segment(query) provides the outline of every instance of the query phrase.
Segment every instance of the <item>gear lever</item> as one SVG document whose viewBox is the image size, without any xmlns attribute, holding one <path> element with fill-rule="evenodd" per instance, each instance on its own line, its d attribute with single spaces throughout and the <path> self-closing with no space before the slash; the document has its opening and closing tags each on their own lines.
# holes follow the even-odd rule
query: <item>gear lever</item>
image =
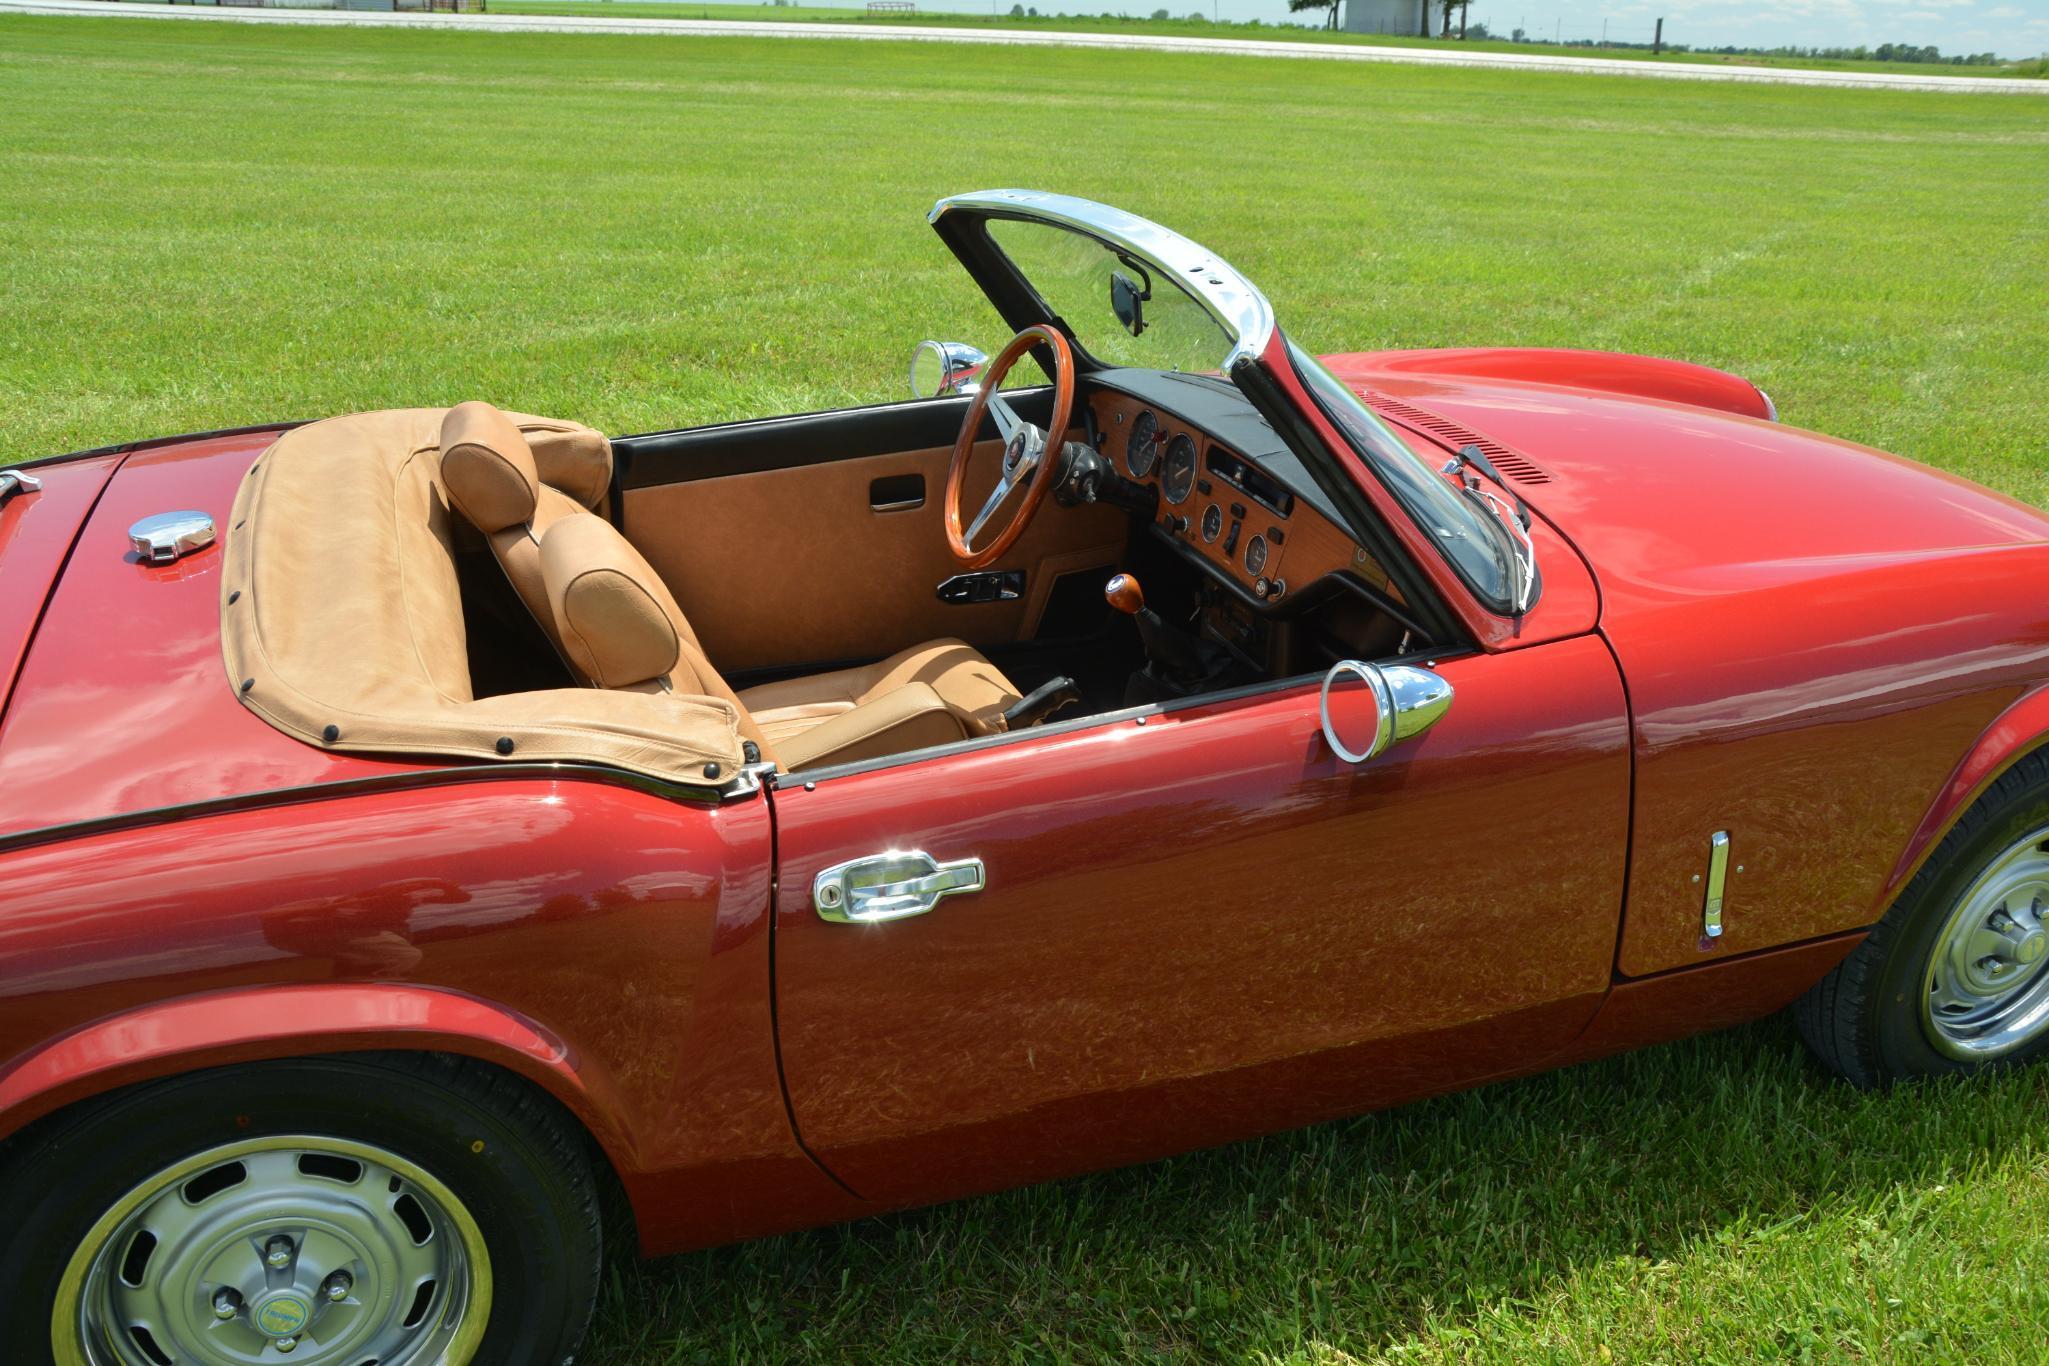
<svg viewBox="0 0 2049 1366">
<path fill-rule="evenodd" d="M 1143 592 L 1136 578 L 1128 573 L 1118 573 L 1106 583 L 1105 597 L 1111 607 L 1134 618 L 1147 657 L 1162 675 L 1186 677 L 1200 675 L 1205 671 L 1197 641 L 1170 626 L 1153 610 L 1145 606 Z"/>
</svg>

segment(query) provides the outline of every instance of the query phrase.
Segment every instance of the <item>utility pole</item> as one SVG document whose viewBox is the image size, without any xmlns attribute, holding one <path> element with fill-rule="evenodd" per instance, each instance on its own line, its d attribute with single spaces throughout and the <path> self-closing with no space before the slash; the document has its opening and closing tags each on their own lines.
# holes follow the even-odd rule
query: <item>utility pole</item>
<svg viewBox="0 0 2049 1366">
<path fill-rule="evenodd" d="M 1605 49 L 1607 46 L 1607 36 L 1608 20 L 1604 17 L 1603 21 L 1601 39 L 1601 46 Z"/>
<path fill-rule="evenodd" d="M 1662 50 L 1662 28 L 1664 20 L 1661 16 L 1656 21 L 1654 36 L 1653 52 L 1654 56 L 1660 54 Z"/>
</svg>

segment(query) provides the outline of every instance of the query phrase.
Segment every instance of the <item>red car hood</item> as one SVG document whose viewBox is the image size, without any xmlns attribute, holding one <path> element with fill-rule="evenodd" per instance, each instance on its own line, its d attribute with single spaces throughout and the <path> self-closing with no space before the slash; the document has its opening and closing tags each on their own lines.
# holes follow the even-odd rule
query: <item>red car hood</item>
<svg viewBox="0 0 2049 1366">
<path fill-rule="evenodd" d="M 419 766 L 326 752 L 283 735 L 240 705 L 226 676 L 220 644 L 220 544 L 159 568 L 141 564 L 129 546 L 127 527 L 153 513 L 197 508 L 212 514 L 221 539 L 235 534 L 229 516 L 239 480 L 277 434 L 274 430 L 152 443 L 149 448 L 35 467 L 44 490 L 0 504 L 0 573 L 9 591 L 0 597 L 0 679 L 10 659 L 21 660 L 0 723 L 0 840 L 31 831 Z"/>
<path fill-rule="evenodd" d="M 1604 626 L 1615 627 L 1617 618 L 1699 598 L 2049 541 L 2049 516 L 1956 476 L 1881 451 L 1758 418 L 1639 396 L 1581 392 L 1559 386 L 1377 370 L 1370 356 L 1331 357 L 1331 369 L 1347 382 L 1465 428 L 1528 459 L 1547 481 L 1512 481 L 1511 487 L 1581 549 L 1602 589 Z M 1449 450 L 1460 440 L 1386 404 L 1381 411 L 1406 432 Z"/>
</svg>

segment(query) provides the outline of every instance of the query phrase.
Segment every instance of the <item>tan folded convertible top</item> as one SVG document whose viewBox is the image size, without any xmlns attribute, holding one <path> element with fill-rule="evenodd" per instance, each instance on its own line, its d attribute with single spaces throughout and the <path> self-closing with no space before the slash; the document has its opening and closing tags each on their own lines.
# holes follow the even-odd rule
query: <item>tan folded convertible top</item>
<svg viewBox="0 0 2049 1366">
<path fill-rule="evenodd" d="M 332 749 L 514 761 L 588 761 L 697 786 L 719 786 L 737 776 L 743 758 L 735 706 L 713 697 L 572 688 L 477 698 L 473 696 L 447 498 L 436 468 L 443 409 L 410 409 L 337 417 L 281 435 L 247 474 L 225 533 L 222 648 L 230 684 L 258 717 L 300 740 Z M 530 437 L 542 479 L 589 505 L 602 496 L 611 458 L 602 436 L 577 424 L 507 414 Z"/>
</svg>

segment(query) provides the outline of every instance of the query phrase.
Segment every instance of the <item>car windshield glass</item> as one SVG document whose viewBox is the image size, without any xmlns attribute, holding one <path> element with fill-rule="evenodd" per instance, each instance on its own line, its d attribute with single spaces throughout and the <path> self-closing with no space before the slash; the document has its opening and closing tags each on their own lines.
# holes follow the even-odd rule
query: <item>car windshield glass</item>
<svg viewBox="0 0 2049 1366">
<path fill-rule="evenodd" d="M 1377 472 L 1418 525 L 1432 536 L 1467 583 L 1493 606 L 1504 611 L 1516 604 L 1518 567 L 1504 525 L 1479 504 L 1459 493 L 1439 471 L 1390 431 L 1358 396 L 1315 358 L 1289 340 L 1289 355 L 1319 406 Z"/>
<path fill-rule="evenodd" d="M 997 217 L 987 221 L 990 237 L 1087 354 L 1104 364 L 1160 370 L 1218 372 L 1237 341 L 1203 305 L 1157 268 L 1132 261 L 1091 236 L 1046 223 Z"/>
</svg>

